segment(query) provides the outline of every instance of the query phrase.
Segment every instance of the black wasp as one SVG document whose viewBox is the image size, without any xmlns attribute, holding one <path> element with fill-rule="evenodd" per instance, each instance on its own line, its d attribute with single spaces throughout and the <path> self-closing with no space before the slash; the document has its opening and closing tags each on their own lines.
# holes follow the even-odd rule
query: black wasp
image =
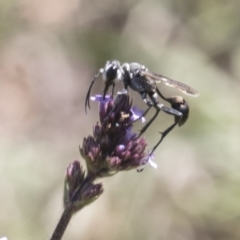
<svg viewBox="0 0 240 240">
<path fill-rule="evenodd" d="M 119 81 L 123 82 L 125 89 L 120 93 L 126 93 L 128 87 L 140 94 L 143 100 L 147 105 L 148 107 L 142 116 L 146 115 L 151 108 L 154 107 L 156 111 L 154 115 L 146 124 L 140 131 L 139 137 L 145 132 L 158 115 L 161 110 L 166 113 L 174 116 L 175 120 L 173 124 L 166 129 L 162 134 L 161 138 L 152 150 L 151 155 L 161 142 L 166 135 L 177 125 L 181 126 L 187 121 L 189 113 L 189 108 L 187 103 L 182 96 L 178 96 L 167 98 L 162 95 L 157 86 L 158 83 L 163 83 L 168 86 L 173 87 L 179 90 L 185 94 L 195 97 L 199 95 L 198 91 L 194 89 L 189 86 L 156 73 L 149 71 L 145 66 L 138 63 L 124 63 L 122 66 L 119 61 L 115 60 L 111 61 L 107 61 L 104 68 L 101 68 L 95 76 L 90 86 L 86 97 L 85 106 L 86 112 L 88 106 L 90 109 L 90 105 L 89 101 L 91 89 L 95 81 L 101 73 L 105 85 L 103 93 L 103 99 L 107 93 L 108 89 L 112 86 L 112 96 L 114 92 L 115 83 Z M 171 107 L 167 107 L 160 103 L 159 104 L 158 96 L 169 103 L 170 103 Z"/>
</svg>

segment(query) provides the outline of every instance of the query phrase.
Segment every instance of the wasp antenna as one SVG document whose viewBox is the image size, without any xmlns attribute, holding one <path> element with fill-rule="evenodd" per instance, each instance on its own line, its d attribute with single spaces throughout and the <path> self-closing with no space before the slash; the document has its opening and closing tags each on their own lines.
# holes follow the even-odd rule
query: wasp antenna
<svg viewBox="0 0 240 240">
<path fill-rule="evenodd" d="M 89 98 L 90 100 L 90 95 L 91 89 L 94 83 L 98 77 L 100 73 L 100 71 L 96 74 L 95 75 L 91 83 L 86 96 L 85 103 L 85 111 L 87 115 L 87 106 L 90 110 L 90 103 Z"/>
</svg>

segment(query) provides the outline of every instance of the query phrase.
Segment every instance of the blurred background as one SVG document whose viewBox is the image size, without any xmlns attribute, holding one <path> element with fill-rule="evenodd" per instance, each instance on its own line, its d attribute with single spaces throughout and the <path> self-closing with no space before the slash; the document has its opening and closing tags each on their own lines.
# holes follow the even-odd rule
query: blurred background
<svg viewBox="0 0 240 240">
<path fill-rule="evenodd" d="M 19 239 L 30 240 L 49 239 L 62 213 L 62 199 L 64 174 L 69 162 L 75 159 L 81 159 L 78 148 L 84 137 L 92 133 L 92 126 L 98 119 L 98 106 L 94 102 L 86 117 L 84 110 L 84 103 L 87 90 L 94 75 L 105 63 L 107 59 L 117 59 L 123 62 L 137 61 L 156 72 L 185 83 L 197 89 L 201 93 L 199 98 L 185 97 L 190 107 L 190 117 L 185 125 L 172 131 L 155 152 L 155 160 L 159 166 L 157 170 L 147 167 L 141 174 L 134 171 L 120 173 L 110 179 L 102 179 L 105 191 L 98 200 L 73 217 L 63 239 L 123 239 L 220 240 L 240 239 L 240 149 L 239 145 L 240 133 L 240 115 L 239 111 L 240 91 L 240 1 L 234 0 L 180 0 L 176 1 L 150 0 L 46 0 L 39 1 L 23 0 L 18 1 L 2 0 L 0 4 L 0 202 L 0 236 L 7 236 L 9 240 Z M 159 139 L 159 133 L 173 122 L 173 117 L 161 114 L 145 134 L 150 150 Z M 179 94 L 176 90 L 160 85 L 162 93 L 168 96 Z M 104 86 L 100 79 L 94 86 L 92 94 L 100 93 Z M 130 92 L 137 106 L 145 108 L 138 94 Z M 140 130 L 140 125 L 136 125 L 136 130 Z"/>
</svg>

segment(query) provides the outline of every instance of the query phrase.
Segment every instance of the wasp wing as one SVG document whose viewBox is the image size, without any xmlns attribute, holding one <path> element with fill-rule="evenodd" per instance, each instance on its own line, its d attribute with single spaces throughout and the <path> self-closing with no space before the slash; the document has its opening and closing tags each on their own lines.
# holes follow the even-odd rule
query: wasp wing
<svg viewBox="0 0 240 240">
<path fill-rule="evenodd" d="M 191 87 L 187 85 L 182 83 L 168 78 L 162 75 L 158 74 L 148 71 L 141 71 L 140 74 L 142 76 L 151 81 L 151 80 L 156 82 L 157 83 L 163 83 L 168 86 L 173 87 L 179 90 L 185 94 L 188 95 L 195 97 L 199 96 L 199 92 Z"/>
</svg>

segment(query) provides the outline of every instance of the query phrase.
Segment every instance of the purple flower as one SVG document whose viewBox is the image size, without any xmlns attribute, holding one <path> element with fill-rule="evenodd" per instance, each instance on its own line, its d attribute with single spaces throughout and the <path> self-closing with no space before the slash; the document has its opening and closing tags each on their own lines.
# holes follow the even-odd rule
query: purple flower
<svg viewBox="0 0 240 240">
<path fill-rule="evenodd" d="M 144 112 L 145 111 L 143 111 L 139 109 L 135 106 L 131 109 L 132 113 L 132 120 L 135 121 L 139 119 L 141 119 L 142 123 L 146 122 L 145 121 L 145 117 L 142 117 L 142 116 Z"/>
<path fill-rule="evenodd" d="M 149 163 L 152 167 L 156 168 L 158 166 L 153 161 L 153 156 L 146 151 L 147 145 L 147 141 L 132 130 L 133 123 L 139 119 L 144 120 L 143 116 L 143 112 L 136 108 L 132 108 L 132 102 L 129 98 L 128 93 L 122 93 L 113 98 L 106 95 L 104 99 L 100 94 L 90 98 L 91 100 L 99 102 L 99 121 L 93 127 L 93 134 L 83 139 L 82 147 L 80 145 L 80 151 L 81 155 L 86 162 L 86 171 L 84 171 L 80 162 L 76 160 L 70 163 L 66 171 L 64 185 L 64 211 L 54 232 L 51 239 L 61 239 L 62 236 L 71 218 L 75 213 L 94 201 L 103 193 L 103 187 L 101 183 L 95 183 L 96 179 L 100 177 L 105 177 L 113 175 L 120 171 L 126 170 L 137 169 L 137 171 L 142 171 L 145 165 Z"/>
<path fill-rule="evenodd" d="M 79 161 L 75 160 L 75 161 L 71 162 L 68 167 L 66 172 L 64 188 L 64 204 L 65 208 L 71 204 L 73 204 L 74 213 L 82 208 L 95 200 L 100 196 L 103 191 L 102 185 L 101 183 L 95 184 L 93 179 L 88 176 L 86 176 Z"/>
<path fill-rule="evenodd" d="M 132 131 L 133 122 L 138 118 L 141 118 L 142 112 L 132 107 L 132 102 L 129 98 L 128 94 L 119 94 L 113 100 L 110 96 L 106 96 L 105 99 L 100 95 L 90 98 L 94 101 L 99 101 L 99 117 L 100 121 L 93 127 L 93 136 L 89 136 L 83 140 L 83 143 L 80 149 L 81 156 L 86 160 L 88 175 L 99 177 L 109 176 L 123 170 L 127 170 L 141 168 L 149 162 L 152 163 L 152 160 L 146 150 L 147 144 L 146 140 L 142 137 L 139 137 L 138 134 Z"/>
</svg>

